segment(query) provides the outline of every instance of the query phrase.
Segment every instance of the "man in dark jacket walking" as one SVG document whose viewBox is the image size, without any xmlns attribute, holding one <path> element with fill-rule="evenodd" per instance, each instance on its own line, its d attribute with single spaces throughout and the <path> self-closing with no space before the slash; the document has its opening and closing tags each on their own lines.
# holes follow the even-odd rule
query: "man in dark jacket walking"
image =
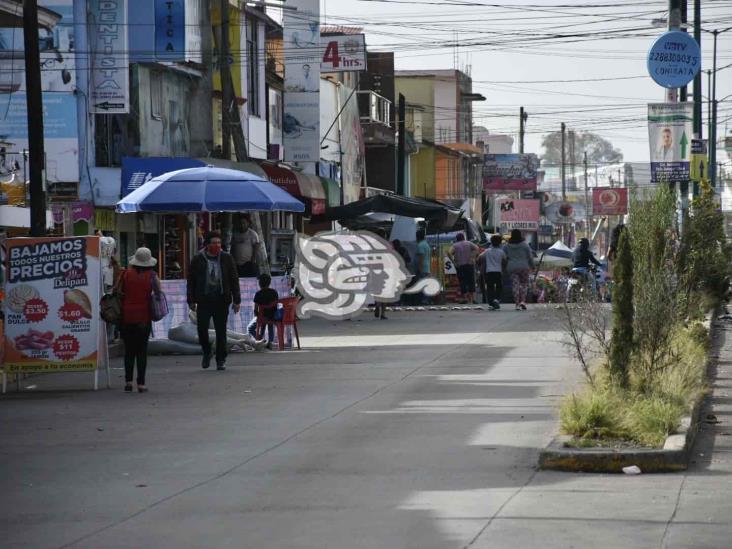
<svg viewBox="0 0 732 549">
<path fill-rule="evenodd" d="M 211 358 L 211 344 L 209 340 L 209 321 L 213 319 L 216 336 L 216 358 L 217 370 L 224 370 L 227 353 L 227 339 L 226 334 L 229 306 L 233 304 L 232 309 L 236 315 L 240 310 L 241 296 L 236 264 L 232 256 L 221 249 L 221 238 L 218 233 L 212 232 L 206 235 L 205 248 L 192 259 L 188 274 L 187 287 L 187 300 L 189 307 L 197 313 L 197 325 L 199 342 L 203 350 L 202 367 L 205 369 L 209 367 Z"/>
</svg>

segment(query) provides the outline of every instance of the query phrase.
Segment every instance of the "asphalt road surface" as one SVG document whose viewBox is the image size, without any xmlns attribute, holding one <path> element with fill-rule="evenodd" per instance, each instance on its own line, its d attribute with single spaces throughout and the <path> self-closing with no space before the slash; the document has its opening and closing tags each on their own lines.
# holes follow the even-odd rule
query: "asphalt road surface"
<svg viewBox="0 0 732 549">
<path fill-rule="evenodd" d="M 88 391 L 89 374 L 33 376 L 23 381 L 23 392 L 0 398 L 2 459 L 0 543 L 3 547 L 173 548 L 198 547 L 333 549 L 601 547 L 730 547 L 732 511 L 728 470 L 701 459 L 697 475 L 642 475 L 635 477 L 537 472 L 537 453 L 557 432 L 556 406 L 561 395 L 580 379 L 579 369 L 569 358 L 553 310 L 394 312 L 383 322 L 365 314 L 357 321 L 331 322 L 312 320 L 301 323 L 303 351 L 232 354 L 227 372 L 200 369 L 198 357 L 151 358 L 147 394 L 123 394 L 121 361 L 113 362 L 113 390 Z M 705 483 L 723 490 L 722 507 L 675 527 L 684 514 L 683 500 L 691 485 L 703 499 Z M 686 534 L 710 544 L 685 545 Z"/>
</svg>

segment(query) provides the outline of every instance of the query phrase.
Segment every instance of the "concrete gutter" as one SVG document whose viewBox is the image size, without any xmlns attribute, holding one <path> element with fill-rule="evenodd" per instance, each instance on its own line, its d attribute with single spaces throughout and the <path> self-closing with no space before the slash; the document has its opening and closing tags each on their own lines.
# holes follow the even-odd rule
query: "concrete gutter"
<svg viewBox="0 0 732 549">
<path fill-rule="evenodd" d="M 633 448 L 629 449 L 595 448 L 579 448 L 567 446 L 572 437 L 564 435 L 556 436 L 539 455 L 539 469 L 576 472 L 621 473 L 623 468 L 633 465 L 639 467 L 642 473 L 653 473 L 682 471 L 688 468 L 692 449 L 699 425 L 699 419 L 705 396 L 704 394 L 695 404 L 690 415 L 682 418 L 680 427 L 677 432 L 668 436 L 662 448 L 656 449 Z M 714 335 L 712 318 L 716 317 L 716 314 L 704 321 L 711 342 Z M 708 374 L 711 357 L 707 356 L 706 370 Z"/>
</svg>

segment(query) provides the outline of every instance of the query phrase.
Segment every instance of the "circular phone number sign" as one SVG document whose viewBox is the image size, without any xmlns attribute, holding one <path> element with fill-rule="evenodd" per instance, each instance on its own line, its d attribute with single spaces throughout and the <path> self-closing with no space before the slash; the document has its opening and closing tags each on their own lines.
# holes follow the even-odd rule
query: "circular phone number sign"
<svg viewBox="0 0 732 549">
<path fill-rule="evenodd" d="M 699 45 L 693 37 L 686 32 L 678 31 L 669 31 L 660 36 L 654 43 L 649 52 L 647 64 L 649 74 L 657 84 L 666 88 L 679 88 L 685 86 L 692 81 L 701 68 L 701 51 Z"/>
</svg>

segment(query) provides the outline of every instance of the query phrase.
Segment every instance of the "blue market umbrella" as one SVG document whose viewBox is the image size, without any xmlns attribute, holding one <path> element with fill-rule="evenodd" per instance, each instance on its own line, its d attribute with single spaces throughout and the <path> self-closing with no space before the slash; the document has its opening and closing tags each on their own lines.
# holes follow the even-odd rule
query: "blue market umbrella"
<svg viewBox="0 0 732 549">
<path fill-rule="evenodd" d="M 115 210 L 120 213 L 149 212 L 174 212 L 178 213 L 197 212 L 278 211 L 304 212 L 304 204 L 276 185 L 254 174 L 236 170 L 206 166 L 186 169 L 165 173 L 148 181 L 118 202 Z"/>
</svg>

